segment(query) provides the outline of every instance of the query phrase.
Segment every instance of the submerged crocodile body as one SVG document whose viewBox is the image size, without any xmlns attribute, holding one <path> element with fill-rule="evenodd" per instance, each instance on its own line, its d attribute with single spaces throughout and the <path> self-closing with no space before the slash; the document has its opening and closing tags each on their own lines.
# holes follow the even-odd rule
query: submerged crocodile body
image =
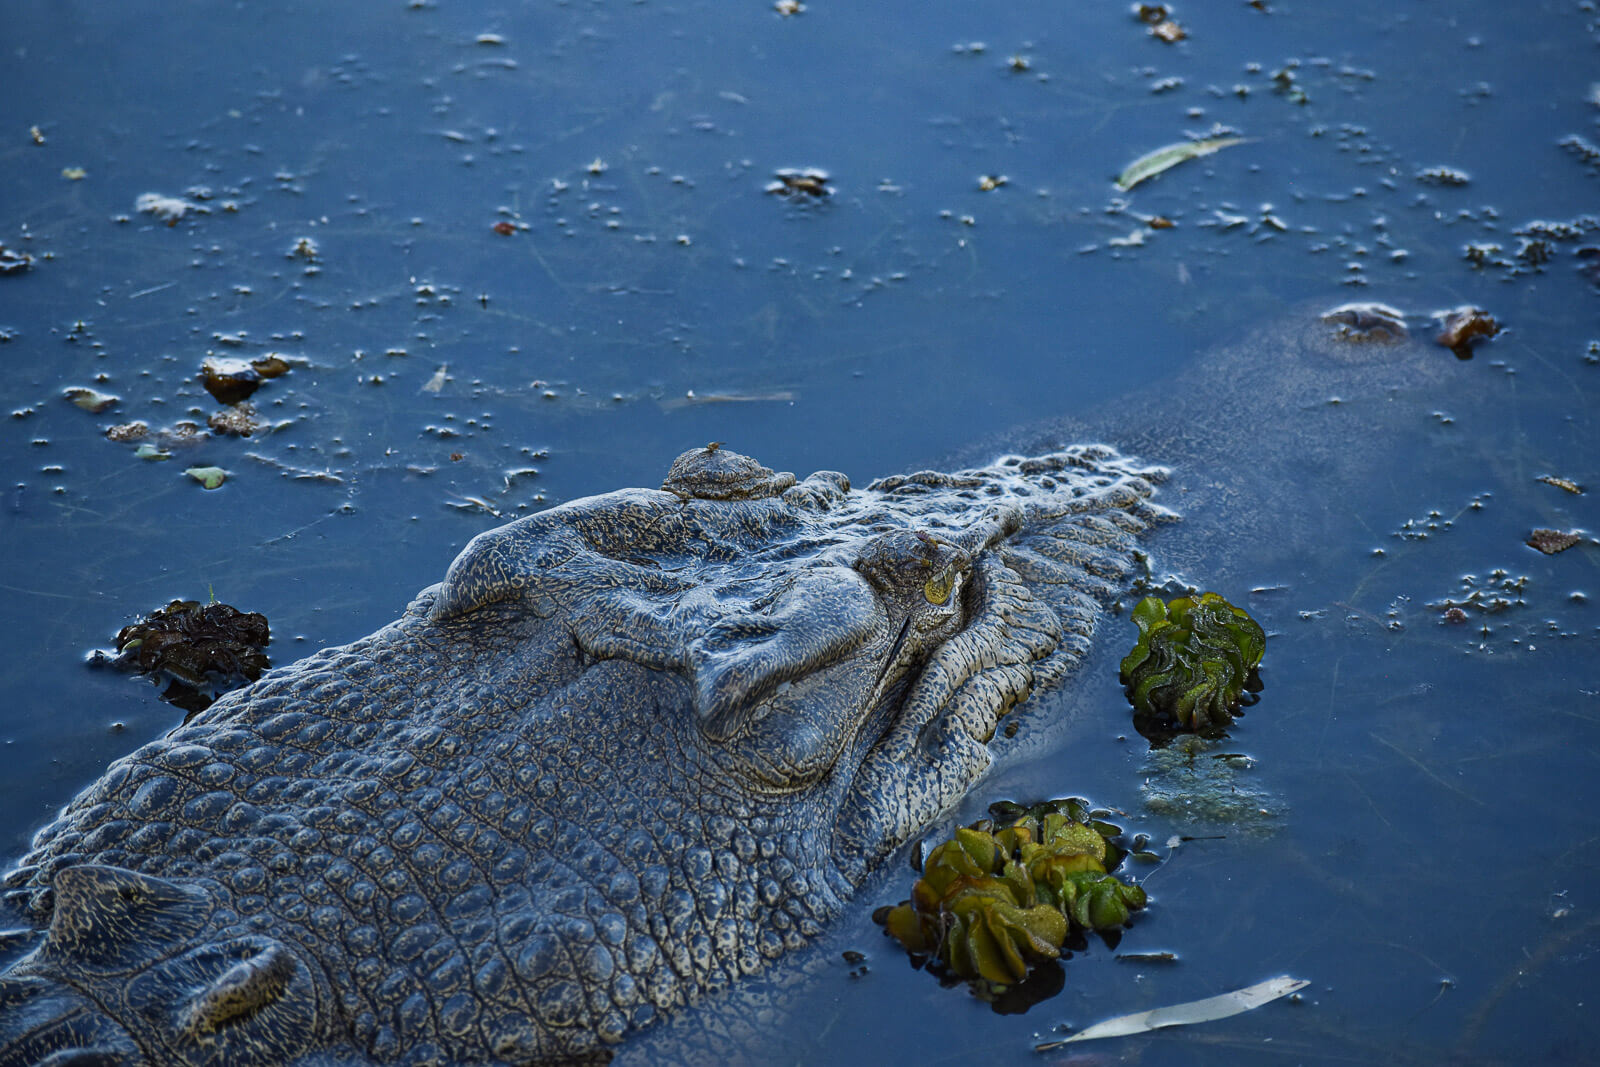
<svg viewBox="0 0 1600 1067">
<path fill-rule="evenodd" d="M 759 969 L 817 934 L 875 864 L 959 798 L 990 763 L 986 743 L 1011 706 L 1070 670 L 1137 557 L 1136 536 L 1167 514 L 1148 500 L 1162 473 L 1093 446 L 963 472 L 899 475 L 853 491 L 844 475 L 823 471 L 801 481 L 714 446 L 679 457 L 661 490 L 625 490 L 574 502 L 480 535 L 398 620 L 371 636 L 275 671 L 115 764 L 35 837 L 32 851 L 5 875 L 4 893 L 40 932 L 34 949 L 0 976 L 0 1064 L 530 1063 L 600 1056 L 626 1033 Z"/>
</svg>

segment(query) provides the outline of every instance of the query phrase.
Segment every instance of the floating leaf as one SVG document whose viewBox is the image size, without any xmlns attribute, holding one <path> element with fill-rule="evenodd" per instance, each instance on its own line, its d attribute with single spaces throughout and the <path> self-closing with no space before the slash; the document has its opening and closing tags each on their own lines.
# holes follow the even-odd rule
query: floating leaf
<svg viewBox="0 0 1600 1067">
<path fill-rule="evenodd" d="M 1259 1007 L 1304 988 L 1310 982 L 1286 976 L 1281 976 L 1245 988 L 1205 999 L 1144 1011 L 1103 1021 L 1067 1038 L 1034 1046 L 1036 1051 L 1049 1051 L 1073 1042 L 1138 1034 L 1166 1027 L 1195 1024 L 1227 1018 Z"/>
<path fill-rule="evenodd" d="M 212 466 L 194 467 L 186 469 L 184 473 L 197 481 L 207 490 L 213 490 L 218 488 L 226 481 L 227 473 L 223 468 Z"/>
<path fill-rule="evenodd" d="M 1224 148 L 1243 143 L 1248 139 L 1235 137 L 1223 137 L 1194 141 L 1186 141 L 1165 146 L 1138 158 L 1121 172 L 1115 183 L 1118 191 L 1127 192 L 1140 183 L 1186 161 L 1216 153 Z"/>
</svg>

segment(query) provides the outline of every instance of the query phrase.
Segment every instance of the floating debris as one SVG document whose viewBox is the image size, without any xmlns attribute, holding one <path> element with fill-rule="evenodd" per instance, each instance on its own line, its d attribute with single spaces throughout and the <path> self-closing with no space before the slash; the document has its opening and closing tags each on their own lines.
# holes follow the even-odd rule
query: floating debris
<svg viewBox="0 0 1600 1067">
<path fill-rule="evenodd" d="M 1337 336 L 1344 340 L 1359 343 L 1368 342 L 1391 343 L 1407 340 L 1409 336 L 1403 313 L 1387 305 L 1373 302 L 1356 302 L 1342 305 L 1325 312 L 1321 317 L 1324 322 L 1337 327 Z"/>
<path fill-rule="evenodd" d="M 1551 475 L 1542 475 L 1537 480 L 1541 482 L 1561 489 L 1569 493 L 1580 495 L 1584 492 L 1583 488 L 1571 480 Z"/>
<path fill-rule="evenodd" d="M 33 261 L 33 257 L 27 253 L 8 248 L 0 242 L 0 275 L 21 273 L 29 268 Z"/>
<path fill-rule="evenodd" d="M 1493 615 L 1526 605 L 1525 593 L 1529 579 L 1527 575 L 1513 576 L 1504 568 L 1497 568 L 1481 579 L 1475 574 L 1464 574 L 1460 580 L 1461 598 L 1449 597 L 1427 604 L 1430 608 L 1446 611 L 1454 607 L 1482 616 Z"/>
<path fill-rule="evenodd" d="M 1187 34 L 1179 24 L 1171 18 L 1171 13 L 1165 5 L 1140 3 L 1133 6 L 1133 13 L 1137 19 L 1148 27 L 1151 35 L 1167 43 L 1174 43 L 1186 38 Z"/>
<path fill-rule="evenodd" d="M 299 236 L 295 241 L 287 254 L 287 258 L 298 258 L 314 263 L 320 256 L 320 249 L 318 243 L 312 238 L 308 236 Z"/>
<path fill-rule="evenodd" d="M 138 196 L 135 205 L 137 212 L 151 214 L 166 222 L 168 226 L 174 226 L 191 211 L 200 214 L 209 213 L 209 209 L 199 203 L 179 197 L 150 192 Z"/>
<path fill-rule="evenodd" d="M 799 0 L 776 0 L 773 9 L 783 17 L 789 17 L 803 13 L 806 9 L 805 5 Z"/>
<path fill-rule="evenodd" d="M 209 706 L 219 695 L 258 679 L 271 665 L 263 650 L 271 641 L 268 620 L 260 613 L 246 613 L 226 604 L 176 600 L 137 622 L 119 630 L 114 659 L 98 652 L 92 662 L 109 664 L 123 670 L 145 674 L 157 680 L 165 676 L 172 681 L 162 698 L 193 714 Z"/>
<path fill-rule="evenodd" d="M 439 366 L 426 384 L 422 385 L 421 392 L 440 393 L 447 381 L 448 364 Z"/>
<path fill-rule="evenodd" d="M 172 447 L 187 447 L 208 439 L 208 434 L 196 423 L 189 420 L 182 420 L 164 429 L 153 431 L 143 420 L 109 426 L 104 433 L 107 439 L 117 443 L 147 443 L 154 437 L 153 445 L 163 450 Z"/>
<path fill-rule="evenodd" d="M 663 411 L 671 411 L 690 406 L 711 404 L 777 402 L 794 402 L 797 398 L 797 393 L 788 389 L 762 393 L 721 393 L 699 394 L 690 389 L 681 397 L 663 399 L 658 402 Z"/>
<path fill-rule="evenodd" d="M 71 181 L 80 181 L 86 178 L 87 172 L 85 168 L 77 166 L 70 166 L 62 169 L 61 176 L 65 179 Z"/>
<path fill-rule="evenodd" d="M 513 236 L 516 232 L 516 226 L 510 222 L 505 220 L 501 220 L 494 223 L 492 228 L 495 233 L 504 236 Z"/>
<path fill-rule="evenodd" d="M 1541 528 L 1533 530 L 1525 543 L 1547 555 L 1553 555 L 1566 550 L 1580 543 L 1583 539 L 1580 534 Z"/>
<path fill-rule="evenodd" d="M 1436 166 L 1420 170 L 1415 176 L 1417 181 L 1427 184 L 1442 186 L 1459 187 L 1469 184 L 1470 178 L 1468 174 L 1457 169 L 1446 166 Z"/>
<path fill-rule="evenodd" d="M 184 473 L 198 482 L 207 490 L 214 490 L 220 487 L 226 481 L 227 471 L 222 468 L 214 466 L 198 466 L 185 469 Z"/>
<path fill-rule="evenodd" d="M 220 403 L 232 405 L 239 403 L 253 395 L 263 381 L 281 376 L 290 369 L 290 363 L 278 354 L 271 353 L 253 360 L 232 358 L 210 357 L 203 362 L 200 378 L 207 391 Z"/>
<path fill-rule="evenodd" d="M 982 191 L 988 192 L 998 189 L 1008 184 L 1008 178 L 1004 175 L 982 175 L 978 181 L 978 188 Z"/>
<path fill-rule="evenodd" d="M 119 397 L 87 387 L 75 386 L 63 389 L 63 396 L 79 408 L 98 415 L 119 402 Z"/>
<path fill-rule="evenodd" d="M 1479 338 L 1491 338 L 1500 332 L 1501 327 L 1487 311 L 1474 306 L 1462 306 L 1452 311 L 1435 313 L 1435 318 L 1443 319 L 1443 328 L 1436 338 L 1436 343 L 1451 350 L 1461 360 L 1472 359 L 1472 342 Z"/>
<path fill-rule="evenodd" d="M 1297 80 L 1296 72 L 1300 61 L 1292 59 L 1271 74 L 1275 92 L 1286 96 L 1291 102 L 1302 105 L 1309 103 L 1309 97 Z"/>
<path fill-rule="evenodd" d="M 765 186 L 765 192 L 789 198 L 803 198 L 824 199 L 831 196 L 835 190 L 829 183 L 831 177 L 827 171 L 817 168 L 783 168 L 775 172 L 775 180 Z"/>
<path fill-rule="evenodd" d="M 1305 988 L 1310 982 L 1284 975 L 1245 988 L 1205 999 L 1152 1009 L 1103 1021 L 1064 1039 L 1042 1043 L 1034 1047 L 1037 1052 L 1051 1051 L 1073 1042 L 1139 1034 L 1166 1027 L 1197 1024 L 1227 1018 L 1259 1007 Z"/>
<path fill-rule="evenodd" d="M 1230 146 L 1246 143 L 1248 139 L 1239 137 L 1220 137 L 1194 141 L 1186 141 L 1165 146 L 1140 157 L 1126 167 L 1114 182 L 1118 191 L 1127 192 L 1140 183 L 1186 161 L 1210 155 Z"/>
<path fill-rule="evenodd" d="M 219 403 L 232 405 L 244 401 L 258 389 L 261 382 L 261 376 L 247 360 L 228 358 L 208 358 L 203 362 L 200 378 L 205 389 Z"/>
<path fill-rule="evenodd" d="M 503 46 L 506 42 L 504 37 L 497 33 L 484 32 L 477 35 L 475 43 L 486 46 Z"/>
<path fill-rule="evenodd" d="M 136 421 L 124 424 L 119 424 L 108 427 L 105 432 L 105 436 L 111 441 L 119 443 L 130 443 L 143 440 L 150 432 L 148 424 L 142 421 Z"/>
<path fill-rule="evenodd" d="M 1570 135 L 1559 142 L 1560 146 L 1568 151 L 1585 164 L 1592 167 L 1600 168 L 1600 148 L 1579 135 Z"/>
<path fill-rule="evenodd" d="M 207 425 L 214 432 L 227 436 L 249 437 L 267 428 L 267 424 L 258 414 L 253 405 L 246 401 L 241 401 L 224 410 L 211 413 L 207 419 Z"/>
</svg>

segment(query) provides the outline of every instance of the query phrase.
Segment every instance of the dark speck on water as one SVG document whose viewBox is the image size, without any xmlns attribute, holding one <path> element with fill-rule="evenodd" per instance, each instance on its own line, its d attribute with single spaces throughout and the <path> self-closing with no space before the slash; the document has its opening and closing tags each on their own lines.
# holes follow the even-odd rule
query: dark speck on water
<svg viewBox="0 0 1600 1067">
<path fill-rule="evenodd" d="M 1090 795 L 1164 860 L 1135 870 L 1152 899 L 1115 948 L 1088 942 L 1026 997 L 994 1007 L 907 966 L 871 916 L 907 893 L 906 855 L 893 857 L 812 947 L 622 1046 L 619 1064 L 647 1064 L 725 1015 L 764 1023 L 714 1059 L 811 1063 L 1038 1063 L 1033 1046 L 1058 1028 L 1207 997 L 1288 972 L 1311 981 L 1302 1003 L 1095 1045 L 1093 1055 L 1148 1064 L 1334 1062 L 1579 1063 L 1600 1047 L 1600 886 L 1592 846 L 1600 783 L 1600 617 L 1595 616 L 1597 498 L 1535 481 L 1550 470 L 1574 487 L 1600 483 L 1600 199 L 1594 3 L 1456 4 L 1360 0 L 1339 4 L 1042 4 L 644 4 L 623 0 L 499 7 L 441 4 L 184 4 L 179 29 L 147 5 L 16 0 L 5 11 L 0 237 L 0 466 L 7 472 L 0 577 L 0 861 L 23 854 L 30 834 L 109 763 L 182 720 L 146 683 L 83 666 L 84 653 L 155 603 L 216 598 L 253 607 L 304 652 L 360 637 L 392 619 L 475 533 L 556 503 L 623 486 L 659 486 L 673 456 L 714 440 L 780 471 L 842 470 L 859 481 L 1093 436 L 1175 470 L 1159 499 L 1185 517 L 1150 541 L 1152 579 L 1238 596 L 1268 631 L 1268 690 L 1228 731 L 1228 758 L 1152 752 L 1129 728 L 1116 670 L 1135 637 L 1125 614 L 1107 619 L 1081 672 L 1016 708 L 987 777 L 922 838 L 936 842 L 998 800 Z M 1161 145 L 1243 138 L 1117 191 L 1118 170 Z M 185 469 L 226 470 L 222 491 L 198 492 Z M 250 390 L 248 420 L 207 420 Z M 1306 328 L 1318 331 L 1313 362 L 1291 360 Z M 263 385 L 275 353 L 294 370 Z"/>
</svg>

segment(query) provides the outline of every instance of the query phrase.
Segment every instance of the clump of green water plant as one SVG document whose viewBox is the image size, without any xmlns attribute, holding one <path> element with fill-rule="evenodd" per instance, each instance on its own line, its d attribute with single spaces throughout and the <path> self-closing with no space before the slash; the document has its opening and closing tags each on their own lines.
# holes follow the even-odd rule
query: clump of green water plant
<svg viewBox="0 0 1600 1067">
<path fill-rule="evenodd" d="M 990 994 L 1023 980 L 1035 963 L 1058 958 L 1065 940 L 1076 931 L 1108 931 L 1126 924 L 1131 912 L 1146 905 L 1146 892 L 1107 873 L 1119 863 L 1123 853 L 1112 841 L 1122 833 L 1119 827 L 1092 818 L 1085 802 L 1075 799 L 1050 801 L 1032 808 L 1003 802 L 990 808 L 996 817 L 960 829 L 928 854 L 910 900 L 878 913 L 887 931 L 911 953 L 937 959 L 950 973 L 986 986 Z"/>
<path fill-rule="evenodd" d="M 1151 595 L 1137 603 L 1131 615 L 1140 632 L 1136 645 L 1121 663 L 1121 679 L 1137 715 L 1173 719 L 1184 729 L 1194 731 L 1217 730 L 1227 725 L 1240 707 L 1244 695 L 1261 689 L 1257 668 L 1265 651 L 1265 633 L 1255 620 L 1214 592 L 1205 592 L 1196 598 L 1180 596 L 1169 603 Z"/>
</svg>

